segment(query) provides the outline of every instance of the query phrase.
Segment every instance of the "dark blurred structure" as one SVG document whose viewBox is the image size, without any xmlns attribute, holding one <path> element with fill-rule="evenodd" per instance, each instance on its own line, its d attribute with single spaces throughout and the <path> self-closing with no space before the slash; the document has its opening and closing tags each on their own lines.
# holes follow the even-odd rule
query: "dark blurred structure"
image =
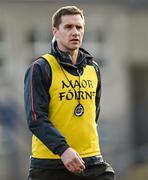
<svg viewBox="0 0 148 180">
<path fill-rule="evenodd" d="M 16 141 L 16 126 L 18 119 L 16 111 L 15 113 L 14 105 L 9 102 L 9 105 L 4 104 L 0 104 L 0 154 L 2 165 L 1 169 L 1 173 L 4 173 L 7 178 L 12 179 L 17 179 L 19 170 L 18 161 L 19 160 L 18 153 L 18 145 Z M 14 165 L 15 162 L 15 167 Z M 3 178 L 5 177 L 0 177 Z"/>
<path fill-rule="evenodd" d="M 86 17 L 86 29 L 83 46 L 92 54 L 99 63 L 101 67 L 102 79 L 102 88 L 101 111 L 100 119 L 98 127 L 101 138 L 102 151 L 105 158 L 112 164 L 115 169 L 118 180 L 148 180 L 148 135 L 147 131 L 148 125 L 148 113 L 147 109 L 148 105 L 148 14 L 148 0 L 82 0 L 71 2 L 67 1 L 47 0 L 1 0 L 0 3 L 0 140 L 0 175 L 0 180 L 20 179 L 25 180 L 29 166 L 29 158 L 31 146 L 31 134 L 27 128 L 25 114 L 23 104 L 23 82 L 24 74 L 27 68 L 32 61 L 43 54 L 48 52 L 50 48 L 50 42 L 52 38 L 51 27 L 51 16 L 55 10 L 62 6 L 69 5 L 76 5 L 83 9 Z"/>
<path fill-rule="evenodd" d="M 148 149 L 148 133 L 145 132 L 147 132 L 148 122 L 148 109 L 147 111 L 148 103 L 148 67 L 147 65 L 144 65 L 140 66 L 132 67 L 131 72 L 131 86 L 133 94 L 132 95 L 132 99 L 133 123 L 134 131 L 133 133 L 134 137 L 133 141 L 134 143 L 134 147 L 136 150 L 134 160 L 135 158 L 135 163 L 139 164 L 148 162 L 148 153 L 147 155 Z"/>
</svg>

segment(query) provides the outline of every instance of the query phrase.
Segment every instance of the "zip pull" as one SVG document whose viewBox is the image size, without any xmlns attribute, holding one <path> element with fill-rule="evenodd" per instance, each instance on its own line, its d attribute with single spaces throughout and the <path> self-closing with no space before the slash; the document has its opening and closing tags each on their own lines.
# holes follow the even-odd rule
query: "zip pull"
<svg viewBox="0 0 148 180">
<path fill-rule="evenodd" d="M 80 77 L 82 73 L 81 69 L 77 69 L 77 72 L 79 76 Z"/>
</svg>

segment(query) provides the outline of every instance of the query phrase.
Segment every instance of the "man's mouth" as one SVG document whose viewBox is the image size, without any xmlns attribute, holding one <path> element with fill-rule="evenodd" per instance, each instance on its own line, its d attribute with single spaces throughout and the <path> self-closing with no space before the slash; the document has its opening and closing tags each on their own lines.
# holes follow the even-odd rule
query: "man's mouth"
<svg viewBox="0 0 148 180">
<path fill-rule="evenodd" d="M 79 39 L 72 39 L 69 41 L 74 42 L 79 42 Z"/>
</svg>

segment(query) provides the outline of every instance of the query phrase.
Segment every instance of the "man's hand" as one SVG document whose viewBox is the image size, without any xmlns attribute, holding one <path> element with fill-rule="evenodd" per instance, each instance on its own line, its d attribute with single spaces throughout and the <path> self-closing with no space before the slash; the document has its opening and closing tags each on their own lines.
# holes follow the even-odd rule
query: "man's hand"
<svg viewBox="0 0 148 180">
<path fill-rule="evenodd" d="M 74 173 L 81 173 L 85 168 L 84 162 L 83 160 L 75 150 L 71 148 L 68 148 L 68 150 L 67 148 L 61 156 L 61 159 L 65 167 L 70 171 Z"/>
</svg>

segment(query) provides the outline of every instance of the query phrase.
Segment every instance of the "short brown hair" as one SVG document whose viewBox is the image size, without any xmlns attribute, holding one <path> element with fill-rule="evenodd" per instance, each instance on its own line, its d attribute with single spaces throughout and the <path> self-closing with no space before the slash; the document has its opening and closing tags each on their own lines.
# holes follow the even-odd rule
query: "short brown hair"
<svg viewBox="0 0 148 180">
<path fill-rule="evenodd" d="M 80 15 L 83 20 L 84 20 L 83 10 L 80 10 L 78 7 L 74 6 L 65 6 L 63 7 L 62 7 L 55 12 L 52 17 L 52 27 L 54 27 L 58 28 L 61 23 L 61 17 L 65 15 Z"/>
</svg>

